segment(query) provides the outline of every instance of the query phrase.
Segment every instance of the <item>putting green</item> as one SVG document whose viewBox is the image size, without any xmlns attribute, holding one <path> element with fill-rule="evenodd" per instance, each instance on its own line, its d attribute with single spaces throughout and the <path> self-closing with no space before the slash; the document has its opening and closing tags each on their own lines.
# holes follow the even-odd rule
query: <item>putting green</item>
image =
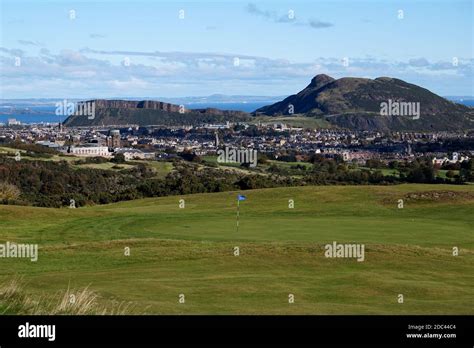
<svg viewBox="0 0 474 348">
<path fill-rule="evenodd" d="M 236 231 L 236 192 L 154 198 L 76 209 L 58 209 L 11 206 L 0 206 L 0 242 L 37 243 L 39 247 L 38 262 L 23 258 L 0 258 L 0 283 L 4 283 L 16 275 L 23 276 L 25 292 L 32 298 L 54 298 L 61 289 L 88 287 L 100 294 L 100 301 L 114 301 L 130 303 L 129 313 L 164 314 L 474 314 L 474 186 L 434 185 L 410 185 L 392 186 L 334 186 L 283 188 L 245 191 L 247 199 L 240 203 L 240 228 Z M 353 258 L 325 258 L 324 246 L 335 241 L 339 243 L 365 244 L 365 257 L 362 263 Z M 185 303 L 179 303 L 179 294 L 185 294 Z M 453 247 L 459 248 L 459 256 L 453 256 Z M 398 209 L 398 199 L 403 199 L 403 209 Z M 179 208 L 179 199 L 184 199 L 185 208 Z M 294 303 L 289 303 L 289 294 L 294 295 Z M 294 208 L 289 208 L 289 200 L 294 200 Z M 398 302 L 399 294 L 403 294 L 403 303 Z"/>
</svg>

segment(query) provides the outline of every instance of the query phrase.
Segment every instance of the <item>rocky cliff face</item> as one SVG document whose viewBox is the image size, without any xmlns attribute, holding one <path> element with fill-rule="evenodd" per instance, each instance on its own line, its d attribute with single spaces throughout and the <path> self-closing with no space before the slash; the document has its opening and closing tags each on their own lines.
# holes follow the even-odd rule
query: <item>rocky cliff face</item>
<svg viewBox="0 0 474 348">
<path fill-rule="evenodd" d="M 87 115 L 71 115 L 65 120 L 64 125 L 71 127 L 77 126 L 124 125 L 136 124 L 141 125 L 197 125 L 203 123 L 210 123 L 230 121 L 234 122 L 249 120 L 251 115 L 244 112 L 228 110 L 222 110 L 210 108 L 204 109 L 190 109 L 184 108 L 178 105 L 157 101 L 146 100 L 142 101 L 116 100 L 109 100 L 99 99 L 97 100 L 90 100 L 85 103 L 95 103 L 95 114 L 93 118 Z"/>
<path fill-rule="evenodd" d="M 92 100 L 88 102 L 95 102 L 96 108 L 106 108 L 129 109 L 142 109 L 161 110 L 171 112 L 179 112 L 179 105 L 176 105 L 159 101 L 153 101 L 149 100 L 139 101 L 117 100 L 107 100 L 102 99 L 98 100 Z"/>
</svg>

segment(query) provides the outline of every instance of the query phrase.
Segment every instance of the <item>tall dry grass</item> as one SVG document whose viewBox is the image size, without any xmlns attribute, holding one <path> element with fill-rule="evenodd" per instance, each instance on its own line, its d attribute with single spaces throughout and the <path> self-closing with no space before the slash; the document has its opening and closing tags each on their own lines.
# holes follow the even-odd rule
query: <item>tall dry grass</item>
<svg viewBox="0 0 474 348">
<path fill-rule="evenodd" d="M 16 277 L 0 286 L 0 314 L 47 315 L 114 315 L 127 314 L 131 313 L 133 309 L 130 303 L 113 301 L 101 302 L 98 294 L 86 287 L 81 289 L 75 290 L 69 287 L 64 291 L 59 292 L 51 296 L 42 295 L 38 297 L 34 297 L 25 293 L 25 283 L 21 278 Z"/>
</svg>

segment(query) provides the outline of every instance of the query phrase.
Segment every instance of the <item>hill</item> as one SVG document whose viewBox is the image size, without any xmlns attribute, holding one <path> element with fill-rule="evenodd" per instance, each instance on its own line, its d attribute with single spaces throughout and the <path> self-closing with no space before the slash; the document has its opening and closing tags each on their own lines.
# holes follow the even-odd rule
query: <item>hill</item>
<svg viewBox="0 0 474 348">
<path fill-rule="evenodd" d="M 61 292 L 75 293 L 77 289 L 87 287 L 98 294 L 100 303 L 131 303 L 122 308 L 126 313 L 175 314 L 474 314 L 474 251 L 473 230 L 474 186 L 432 185 L 410 185 L 393 186 L 348 186 L 283 188 L 246 191 L 247 199 L 240 203 L 240 230 L 236 231 L 236 192 L 153 198 L 78 209 L 54 209 L 12 206 L 0 206 L 1 242 L 39 243 L 38 262 L 15 258 L 1 258 L 0 285 L 17 276 L 22 276 L 26 282 L 22 291 L 36 308 L 43 306 L 34 302 L 39 299 L 57 304 Z M 342 243 L 364 243 L 366 260 L 358 262 L 354 259 L 332 259 L 324 257 L 324 245 L 335 241 Z M 0 291 L 0 313 L 15 313 L 4 292 Z M 296 303 L 288 304 L 288 294 L 294 294 Z M 459 247 L 460 256 L 452 256 L 453 246 Z M 181 305 L 178 301 L 179 294 L 184 294 L 186 302 Z M 398 294 L 404 294 L 404 304 L 397 303 Z M 404 200 L 404 209 L 397 208 L 399 198 Z M 294 200 L 294 208 L 289 210 L 288 199 Z M 179 208 L 179 199 L 184 199 L 185 207 Z M 239 247 L 239 256 L 235 256 L 235 247 Z M 129 248 L 130 256 L 124 254 L 124 249 Z"/>
<path fill-rule="evenodd" d="M 266 106 L 256 110 L 254 114 L 276 116 L 296 114 L 303 114 L 307 116 L 324 118 L 335 126 L 357 130 L 461 130 L 474 128 L 474 110 L 466 106 L 452 102 L 437 95 L 424 88 L 395 78 L 381 77 L 373 79 L 345 77 L 337 80 L 327 75 L 317 75 L 312 79 L 310 84 L 300 92 L 274 104 Z M 382 103 L 386 103 L 385 111 Z M 411 103 L 402 105 L 397 103 Z"/>
<path fill-rule="evenodd" d="M 474 129 L 474 109 L 443 98 L 421 87 L 395 78 L 383 77 L 373 79 L 345 77 L 338 80 L 323 74 L 314 77 L 308 86 L 298 93 L 290 96 L 279 102 L 258 109 L 252 114 L 255 116 L 288 117 L 309 117 L 319 120 L 317 124 L 326 127 L 336 127 L 357 130 L 406 131 L 454 131 Z M 95 103 L 95 114 L 93 118 L 75 114 L 68 117 L 64 122 L 65 126 L 80 126 L 125 125 L 136 124 L 141 126 L 152 125 L 174 126 L 179 125 L 198 125 L 206 123 L 250 122 L 256 119 L 246 112 L 213 108 L 187 109 L 179 105 L 159 101 L 145 100 L 141 101 L 121 100 L 88 100 Z"/>
<path fill-rule="evenodd" d="M 212 108 L 194 109 L 187 109 L 179 105 L 156 101 L 105 100 L 90 100 L 85 103 L 95 103 L 95 114 L 92 119 L 87 116 L 74 114 L 70 116 L 65 120 L 64 125 L 70 127 L 81 126 L 122 125 L 136 124 L 141 126 L 152 125 L 196 125 L 204 123 L 224 123 L 227 121 L 235 122 L 249 120 L 251 116 L 244 112 L 228 110 L 220 110 Z"/>
</svg>

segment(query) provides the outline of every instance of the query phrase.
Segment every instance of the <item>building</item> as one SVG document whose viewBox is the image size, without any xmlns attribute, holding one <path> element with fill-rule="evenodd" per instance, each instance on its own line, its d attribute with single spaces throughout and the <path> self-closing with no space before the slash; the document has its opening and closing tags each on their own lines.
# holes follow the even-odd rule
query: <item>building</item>
<svg viewBox="0 0 474 348">
<path fill-rule="evenodd" d="M 60 149 L 63 144 L 64 146 L 64 142 L 58 142 L 44 141 L 37 141 L 36 144 L 39 145 L 51 148 L 58 150 Z"/>
<path fill-rule="evenodd" d="M 218 148 L 219 146 L 219 135 L 217 129 L 215 132 L 215 148 Z"/>
<path fill-rule="evenodd" d="M 441 166 L 447 164 L 453 164 L 469 160 L 469 157 L 467 156 L 458 156 L 460 155 L 456 152 L 453 152 L 452 157 L 452 159 L 447 158 L 449 157 L 438 158 L 434 157 L 432 161 L 433 164 Z"/>
<path fill-rule="evenodd" d="M 109 134 L 107 138 L 107 146 L 111 148 L 120 148 L 121 146 L 121 138 L 120 131 L 118 130 L 110 130 Z"/>
<path fill-rule="evenodd" d="M 227 120 L 226 124 L 208 124 L 204 125 L 204 128 L 213 129 L 229 129 L 230 127 L 230 122 L 228 121 Z"/>
<path fill-rule="evenodd" d="M 70 146 L 67 151 L 70 154 L 75 156 L 84 157 L 111 157 L 111 153 L 109 151 L 108 147 L 104 146 Z"/>
<path fill-rule="evenodd" d="M 150 155 L 146 154 L 142 151 L 137 149 L 129 148 L 120 148 L 122 149 L 118 149 L 113 153 L 118 154 L 123 154 L 125 159 L 126 160 L 141 159 L 145 159 L 150 157 Z M 156 154 L 152 153 L 152 158 L 154 158 Z"/>
<path fill-rule="evenodd" d="M 7 122 L 7 124 L 8 126 L 21 125 L 21 122 L 17 120 L 14 118 L 9 118 Z"/>
</svg>

